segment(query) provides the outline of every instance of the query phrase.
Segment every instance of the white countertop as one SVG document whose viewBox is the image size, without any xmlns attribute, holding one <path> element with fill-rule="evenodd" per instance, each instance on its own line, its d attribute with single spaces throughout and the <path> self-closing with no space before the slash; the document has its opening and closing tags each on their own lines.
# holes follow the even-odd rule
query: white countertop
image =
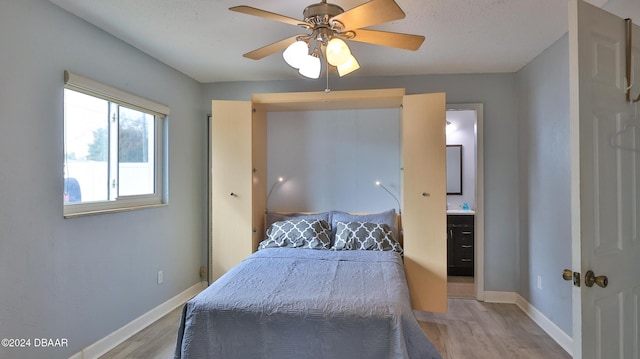
<svg viewBox="0 0 640 359">
<path fill-rule="evenodd" d="M 472 210 L 468 210 L 454 209 L 450 209 L 446 211 L 448 215 L 474 215 L 476 211 Z"/>
</svg>

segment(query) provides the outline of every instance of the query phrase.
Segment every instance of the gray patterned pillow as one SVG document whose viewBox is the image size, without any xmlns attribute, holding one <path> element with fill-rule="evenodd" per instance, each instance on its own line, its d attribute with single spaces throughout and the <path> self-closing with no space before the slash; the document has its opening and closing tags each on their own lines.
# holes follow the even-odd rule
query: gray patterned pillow
<svg viewBox="0 0 640 359">
<path fill-rule="evenodd" d="M 354 214 L 338 211 L 332 211 L 331 222 L 334 235 L 335 236 L 338 221 L 347 223 L 350 222 L 362 222 L 383 223 L 389 226 L 395 238 L 398 238 L 397 227 L 397 215 L 394 208 L 386 211 L 378 213 L 362 214 Z"/>
<path fill-rule="evenodd" d="M 332 249 L 337 250 L 362 250 L 395 251 L 402 254 L 403 250 L 394 235 L 391 229 L 388 225 L 383 223 L 361 222 L 347 222 L 337 221 L 336 232 L 334 245 Z"/>
<path fill-rule="evenodd" d="M 269 228 L 274 222 L 284 221 L 292 219 L 313 219 L 324 220 L 328 223 L 331 223 L 331 212 L 313 213 L 306 213 L 302 212 L 296 213 L 285 213 L 273 212 L 269 211 L 266 215 L 266 228 Z"/>
<path fill-rule="evenodd" d="M 331 233 L 331 227 L 327 221 L 315 219 L 292 219 L 284 221 L 274 222 L 267 231 L 267 238 L 259 244 L 258 250 L 269 248 L 281 247 L 296 248 L 319 249 L 329 249 L 331 245 L 330 237 Z"/>
</svg>

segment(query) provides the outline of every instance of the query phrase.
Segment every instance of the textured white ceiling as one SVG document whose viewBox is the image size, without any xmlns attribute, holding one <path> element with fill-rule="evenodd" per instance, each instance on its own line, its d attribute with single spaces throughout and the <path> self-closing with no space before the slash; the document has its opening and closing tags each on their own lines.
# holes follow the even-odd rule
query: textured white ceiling
<svg viewBox="0 0 640 359">
<path fill-rule="evenodd" d="M 297 27 L 230 11 L 229 6 L 247 5 L 301 20 L 303 8 L 319 0 L 304 1 L 296 0 L 81 0 L 50 0 L 51 2 L 84 19 L 176 69 L 201 82 L 268 80 L 283 80 L 300 78 L 296 71 L 286 64 L 279 53 L 257 61 L 244 58 L 242 54 L 271 43 L 304 32 Z M 372 27 L 374 29 L 424 35 L 426 40 L 417 52 L 353 42 L 348 43 L 362 68 L 348 76 L 400 75 L 457 73 L 488 73 L 517 71 L 564 34 L 567 30 L 568 0 L 395 0 L 408 16 L 404 19 Z M 364 0 L 329 0 L 347 10 L 361 4 Z M 601 6 L 606 0 L 592 0 L 591 3 Z"/>
</svg>

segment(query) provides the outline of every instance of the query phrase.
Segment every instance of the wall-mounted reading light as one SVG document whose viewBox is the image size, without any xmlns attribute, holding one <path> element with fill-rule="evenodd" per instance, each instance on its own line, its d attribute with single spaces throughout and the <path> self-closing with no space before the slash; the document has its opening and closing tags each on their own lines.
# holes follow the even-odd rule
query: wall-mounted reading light
<svg viewBox="0 0 640 359">
<path fill-rule="evenodd" d="M 384 190 L 391 196 L 392 196 L 397 203 L 398 205 L 398 214 L 401 214 L 401 205 L 399 200 L 398 197 L 397 197 L 379 181 L 377 181 L 375 182 L 376 186 L 380 187 Z"/>
<path fill-rule="evenodd" d="M 268 207 L 268 201 L 272 193 L 276 187 L 277 186 L 281 184 L 285 181 L 284 177 L 278 177 L 278 179 L 271 187 L 267 195 L 265 203 L 265 206 Z"/>
</svg>

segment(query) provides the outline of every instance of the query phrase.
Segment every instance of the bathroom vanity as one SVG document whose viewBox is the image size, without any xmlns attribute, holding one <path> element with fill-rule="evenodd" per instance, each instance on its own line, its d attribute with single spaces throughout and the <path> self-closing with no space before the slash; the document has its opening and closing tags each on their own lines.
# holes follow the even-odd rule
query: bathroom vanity
<svg viewBox="0 0 640 359">
<path fill-rule="evenodd" d="M 448 276 L 474 276 L 474 212 L 469 210 L 447 210 L 447 244 Z"/>
</svg>

